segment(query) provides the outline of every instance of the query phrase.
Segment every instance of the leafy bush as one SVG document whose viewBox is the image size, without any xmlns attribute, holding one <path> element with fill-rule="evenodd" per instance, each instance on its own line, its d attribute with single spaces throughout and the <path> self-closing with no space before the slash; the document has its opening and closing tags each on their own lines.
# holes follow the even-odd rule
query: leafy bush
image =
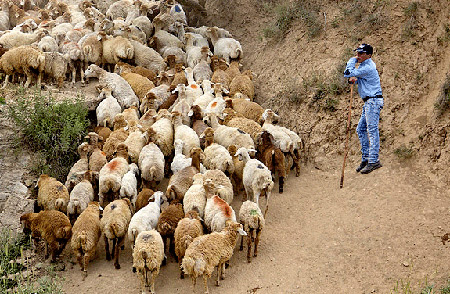
<svg viewBox="0 0 450 294">
<path fill-rule="evenodd" d="M 41 158 L 33 169 L 41 173 L 46 173 L 56 178 L 61 181 L 65 179 L 73 163 L 78 160 L 77 147 L 82 141 L 87 129 L 89 122 L 87 118 L 88 111 L 86 106 L 80 98 L 72 99 L 67 98 L 61 101 L 56 102 L 51 96 L 44 96 L 38 90 L 32 95 L 28 95 L 23 89 L 19 89 L 16 94 L 15 101 L 7 104 L 8 115 L 13 121 L 19 129 L 23 135 L 20 139 L 33 151 L 40 154 Z"/>
</svg>

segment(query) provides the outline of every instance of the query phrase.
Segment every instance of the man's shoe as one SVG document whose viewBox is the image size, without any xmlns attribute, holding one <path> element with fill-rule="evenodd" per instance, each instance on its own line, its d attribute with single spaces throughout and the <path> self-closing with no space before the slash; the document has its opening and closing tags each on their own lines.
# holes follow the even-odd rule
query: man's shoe
<svg viewBox="0 0 450 294">
<path fill-rule="evenodd" d="M 368 162 L 369 161 L 361 161 L 360 165 L 356 168 L 356 172 L 360 172 L 363 168 L 367 166 Z"/>
<path fill-rule="evenodd" d="M 380 161 L 378 161 L 374 163 L 368 163 L 361 171 L 362 174 L 367 174 L 381 167 L 382 167 Z"/>
</svg>

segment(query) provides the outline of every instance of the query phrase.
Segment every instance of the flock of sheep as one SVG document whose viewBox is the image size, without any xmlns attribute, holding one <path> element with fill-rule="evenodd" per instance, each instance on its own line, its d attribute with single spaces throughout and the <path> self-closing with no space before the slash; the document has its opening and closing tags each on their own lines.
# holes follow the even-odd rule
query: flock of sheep
<svg viewBox="0 0 450 294">
<path fill-rule="evenodd" d="M 248 70 L 241 73 L 239 61 L 243 52 L 240 44 L 226 30 L 216 27 L 189 27 L 187 22 L 198 24 L 205 14 L 204 3 L 193 0 L 176 2 L 164 0 L 106 1 L 85 0 L 77 5 L 71 5 L 55 0 L 34 2 L 27 0 L 16 3 L 3 0 L 0 17 L 1 45 L 0 71 L 5 73 L 5 87 L 10 76 L 25 76 L 27 88 L 37 74 L 37 84 L 53 77 L 60 88 L 69 74 L 72 84 L 80 77 L 82 84 L 97 77 L 99 94 L 96 104 L 97 127 L 78 148 L 80 158 L 71 169 L 64 184 L 47 175 L 39 176 L 37 205 L 40 212 L 23 214 L 20 220 L 24 229 L 30 231 L 34 240 L 43 239 L 46 244 L 45 256 L 55 260 L 69 241 L 85 278 L 89 261 L 94 258 L 98 242 L 103 234 L 107 261 L 113 258 L 115 268 L 120 269 L 119 250 L 127 237 L 133 249 L 133 270 L 137 270 L 143 292 L 147 289 L 154 293 L 154 281 L 167 254 L 175 253 L 183 279 L 185 273 L 191 277 L 195 288 L 196 277 L 203 276 L 205 290 L 208 294 L 207 281 L 217 267 L 216 285 L 224 277 L 225 265 L 231 258 L 238 234 L 247 235 L 247 262 L 251 261 L 252 242 L 255 256 L 276 174 L 279 179 L 279 192 L 283 193 L 284 181 L 292 168 L 299 176 L 302 141 L 297 134 L 276 124 L 279 118 L 274 112 L 253 102 L 254 95 L 253 74 Z M 230 202 L 243 191 L 243 199 L 238 218 Z M 164 177 L 169 179 L 166 191 L 160 191 Z M 260 208 L 260 197 L 266 197 L 264 212 Z M 161 205 L 165 201 L 170 202 L 163 210 Z"/>
</svg>

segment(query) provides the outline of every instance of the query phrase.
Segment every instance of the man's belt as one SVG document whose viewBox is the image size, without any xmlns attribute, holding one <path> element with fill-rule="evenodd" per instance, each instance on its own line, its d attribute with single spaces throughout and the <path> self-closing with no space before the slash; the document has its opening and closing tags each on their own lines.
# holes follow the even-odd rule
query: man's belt
<svg viewBox="0 0 450 294">
<path fill-rule="evenodd" d="M 381 95 L 377 95 L 373 96 L 367 96 L 362 98 L 362 99 L 365 103 L 368 99 L 375 98 L 383 98 L 383 96 Z"/>
</svg>

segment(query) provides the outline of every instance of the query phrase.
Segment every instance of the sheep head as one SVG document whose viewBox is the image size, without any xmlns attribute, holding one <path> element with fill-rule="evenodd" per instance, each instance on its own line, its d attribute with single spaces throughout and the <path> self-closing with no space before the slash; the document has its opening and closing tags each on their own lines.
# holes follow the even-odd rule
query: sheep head
<svg viewBox="0 0 450 294">
<path fill-rule="evenodd" d="M 90 64 L 92 65 L 89 65 L 85 72 L 85 76 L 86 78 L 95 77 L 99 77 L 99 76 L 104 70 L 98 66 L 94 64 Z"/>
</svg>

